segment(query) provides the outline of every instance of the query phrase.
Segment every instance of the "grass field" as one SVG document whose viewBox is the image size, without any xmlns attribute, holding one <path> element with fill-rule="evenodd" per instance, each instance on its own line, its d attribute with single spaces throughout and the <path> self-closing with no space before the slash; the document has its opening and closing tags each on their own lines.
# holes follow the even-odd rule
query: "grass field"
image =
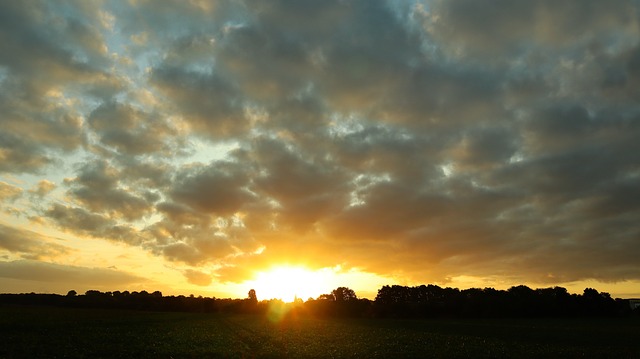
<svg viewBox="0 0 640 359">
<path fill-rule="evenodd" d="M 21 306 L 0 306 L 0 358 L 7 358 L 234 358 L 301 358 L 306 357 L 329 358 L 531 358 L 640 358 L 640 318 L 600 319 L 465 319 L 411 320 L 290 318 L 286 320 L 274 321 L 262 316 L 249 315 L 138 312 L 111 310 L 95 310 Z"/>
</svg>

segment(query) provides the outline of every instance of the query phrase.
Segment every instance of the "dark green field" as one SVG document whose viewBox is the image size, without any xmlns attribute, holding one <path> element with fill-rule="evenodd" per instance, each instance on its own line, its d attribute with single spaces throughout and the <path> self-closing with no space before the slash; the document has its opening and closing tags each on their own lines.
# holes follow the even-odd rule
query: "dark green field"
<svg viewBox="0 0 640 359">
<path fill-rule="evenodd" d="M 483 357 L 534 358 L 556 357 L 561 358 L 640 358 L 640 318 L 600 319 L 465 319 L 411 320 L 290 318 L 282 321 L 272 321 L 265 317 L 254 315 L 135 312 L 130 311 L 69 309 L 50 307 L 0 306 L 0 358 L 103 358 L 107 357 L 156 358 L 257 358 L 304 357 L 337 358 L 351 357 L 366 358 L 430 358 L 479 358 Z"/>
</svg>

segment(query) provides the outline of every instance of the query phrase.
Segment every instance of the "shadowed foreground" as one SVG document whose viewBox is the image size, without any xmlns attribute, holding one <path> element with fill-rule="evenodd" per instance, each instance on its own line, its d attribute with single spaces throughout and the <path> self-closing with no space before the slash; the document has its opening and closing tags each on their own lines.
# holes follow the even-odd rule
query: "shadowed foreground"
<svg viewBox="0 0 640 359">
<path fill-rule="evenodd" d="M 323 357 L 327 358 L 354 357 L 592 357 L 640 358 L 640 344 L 637 340 L 637 334 L 640 330 L 640 321 L 636 318 L 528 319 L 436 319 L 430 320 L 318 319 L 310 317 L 289 317 L 280 321 L 268 316 L 250 315 L 179 313 L 168 313 L 4 305 L 0 309 L 0 358 L 64 357 L 70 358 L 141 357 L 157 358 L 218 357 Z"/>
</svg>

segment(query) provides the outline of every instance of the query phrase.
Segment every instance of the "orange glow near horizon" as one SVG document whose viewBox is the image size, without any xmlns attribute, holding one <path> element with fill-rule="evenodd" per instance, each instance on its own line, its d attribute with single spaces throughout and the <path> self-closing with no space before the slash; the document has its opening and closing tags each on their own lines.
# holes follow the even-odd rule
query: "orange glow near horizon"
<svg viewBox="0 0 640 359">
<path fill-rule="evenodd" d="M 255 290 L 258 300 L 271 299 L 280 299 L 286 302 L 292 302 L 296 298 L 306 300 L 309 298 L 316 298 L 321 295 L 330 291 L 331 273 L 324 271 L 312 271 L 303 267 L 291 266 L 279 266 L 274 267 L 267 271 L 258 272 L 254 280 L 248 281 L 245 284 Z"/>
</svg>

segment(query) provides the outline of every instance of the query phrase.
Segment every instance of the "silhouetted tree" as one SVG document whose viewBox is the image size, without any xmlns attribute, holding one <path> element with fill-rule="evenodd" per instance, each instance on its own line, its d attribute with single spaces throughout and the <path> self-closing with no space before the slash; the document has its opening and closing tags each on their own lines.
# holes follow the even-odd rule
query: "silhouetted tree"
<svg viewBox="0 0 640 359">
<path fill-rule="evenodd" d="M 247 297 L 244 301 L 243 308 L 242 310 L 252 312 L 250 311 L 255 311 L 258 305 L 258 301 L 256 292 L 253 288 L 248 291 Z"/>
<path fill-rule="evenodd" d="M 377 303 L 385 304 L 402 303 L 407 302 L 409 297 L 409 288 L 405 286 L 393 285 L 391 286 L 385 285 L 378 290 L 378 293 L 375 299 Z"/>
<path fill-rule="evenodd" d="M 339 287 L 332 291 L 332 293 L 335 301 L 338 302 L 350 301 L 357 300 L 357 297 L 355 293 L 352 289 L 345 287 Z"/>
<path fill-rule="evenodd" d="M 85 292 L 85 296 L 88 297 L 98 297 L 102 295 L 102 293 L 100 291 L 96 290 L 88 290 Z"/>
<path fill-rule="evenodd" d="M 358 299 L 355 291 L 347 287 L 338 287 L 329 294 L 322 294 L 315 300 L 309 300 L 301 306 L 308 313 L 318 316 L 347 317 L 357 317 L 371 314 L 371 301 L 364 299 Z"/>
<path fill-rule="evenodd" d="M 585 288 L 581 300 L 584 314 L 591 315 L 611 315 L 616 313 L 616 303 L 611 297 L 609 293 L 605 292 L 599 293 L 596 289 L 590 288 Z"/>
<path fill-rule="evenodd" d="M 538 315 L 539 313 L 537 298 L 536 292 L 527 286 L 523 285 L 515 286 L 508 289 L 509 299 L 511 305 L 512 315 L 523 315 L 525 316 Z"/>
<path fill-rule="evenodd" d="M 248 293 L 248 297 L 249 301 L 257 303 L 257 298 L 256 291 L 254 289 L 250 289 Z"/>
</svg>

